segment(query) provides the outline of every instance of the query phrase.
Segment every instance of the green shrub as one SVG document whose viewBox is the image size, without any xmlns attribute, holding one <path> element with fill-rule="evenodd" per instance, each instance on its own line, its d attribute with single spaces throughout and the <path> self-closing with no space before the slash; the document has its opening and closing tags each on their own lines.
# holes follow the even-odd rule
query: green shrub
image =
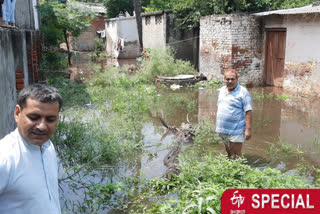
<svg viewBox="0 0 320 214">
<path fill-rule="evenodd" d="M 138 76 L 145 81 L 153 83 L 155 77 L 160 76 L 175 76 L 181 74 L 196 74 L 196 71 L 189 61 L 177 60 L 174 57 L 174 52 L 172 48 L 167 48 L 165 49 L 151 49 L 149 54 L 147 58 L 142 61 L 142 71 L 138 73 Z"/>
<path fill-rule="evenodd" d="M 208 155 L 199 160 L 192 153 L 180 159 L 179 169 L 181 173 L 179 177 L 176 177 L 174 181 L 169 181 L 165 179 L 154 179 L 146 185 L 146 195 L 150 194 L 154 200 L 158 199 L 156 204 L 152 208 L 143 207 L 145 213 L 221 213 L 220 200 L 224 191 L 231 188 L 311 188 L 311 185 L 306 184 L 306 179 L 297 175 L 292 175 L 284 174 L 279 170 L 268 168 L 261 170 L 252 167 L 246 164 L 246 160 L 242 158 L 233 160 L 229 159 L 225 156 L 221 155 L 216 156 Z M 178 197 L 171 197 L 167 195 L 175 195 Z M 164 197 L 159 197 L 161 195 Z M 141 211 L 140 209 L 137 213 Z"/>
</svg>

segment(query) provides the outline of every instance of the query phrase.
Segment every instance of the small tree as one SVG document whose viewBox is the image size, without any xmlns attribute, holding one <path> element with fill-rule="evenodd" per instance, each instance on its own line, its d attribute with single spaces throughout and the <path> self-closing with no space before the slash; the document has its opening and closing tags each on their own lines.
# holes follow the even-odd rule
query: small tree
<svg viewBox="0 0 320 214">
<path fill-rule="evenodd" d="M 67 46 L 68 56 L 68 64 L 71 65 L 71 55 L 70 46 L 68 40 L 69 36 L 77 37 L 90 26 L 91 20 L 95 17 L 94 13 L 90 10 L 84 7 L 80 6 L 73 1 L 69 1 L 68 4 L 62 3 L 59 1 L 45 1 L 40 4 L 39 9 L 40 16 L 41 22 L 41 26 L 40 30 L 44 33 L 44 42 L 46 46 L 55 46 L 59 45 L 64 40 Z"/>
</svg>

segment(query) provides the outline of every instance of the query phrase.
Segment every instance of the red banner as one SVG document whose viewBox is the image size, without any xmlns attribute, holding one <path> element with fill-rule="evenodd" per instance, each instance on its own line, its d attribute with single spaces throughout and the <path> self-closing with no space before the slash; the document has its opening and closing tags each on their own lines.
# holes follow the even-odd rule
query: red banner
<svg viewBox="0 0 320 214">
<path fill-rule="evenodd" d="M 221 199 L 221 214 L 285 214 L 283 213 L 290 214 L 320 214 L 320 189 L 229 189 L 224 192 Z"/>
</svg>

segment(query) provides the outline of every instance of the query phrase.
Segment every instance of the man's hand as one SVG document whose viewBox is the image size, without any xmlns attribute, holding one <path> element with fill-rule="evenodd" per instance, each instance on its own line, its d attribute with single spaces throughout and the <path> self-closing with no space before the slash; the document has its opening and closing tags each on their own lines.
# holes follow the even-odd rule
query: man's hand
<svg viewBox="0 0 320 214">
<path fill-rule="evenodd" d="M 245 140 L 249 140 L 251 137 L 251 129 L 246 129 L 245 132 Z"/>
<path fill-rule="evenodd" d="M 245 140 L 249 140 L 251 137 L 251 131 L 252 115 L 252 111 L 250 110 L 248 111 L 247 111 L 245 115 L 246 123 L 245 138 Z"/>
</svg>

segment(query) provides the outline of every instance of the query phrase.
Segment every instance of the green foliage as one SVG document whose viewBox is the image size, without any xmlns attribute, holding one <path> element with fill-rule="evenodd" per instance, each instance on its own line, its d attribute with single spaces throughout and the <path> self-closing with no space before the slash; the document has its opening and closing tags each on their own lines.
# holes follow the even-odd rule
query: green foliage
<svg viewBox="0 0 320 214">
<path fill-rule="evenodd" d="M 254 100 L 261 101 L 265 99 L 271 99 L 275 96 L 271 93 L 265 94 L 267 93 L 265 93 L 263 88 L 260 90 L 252 90 L 251 93 Z"/>
<path fill-rule="evenodd" d="M 42 57 L 41 62 L 41 68 L 44 72 L 53 71 L 60 71 L 65 69 L 66 67 L 67 69 L 68 64 L 66 56 L 62 54 L 51 50 L 46 50 L 48 51 L 44 51 L 41 56 Z M 49 75 L 48 73 L 47 75 Z"/>
<path fill-rule="evenodd" d="M 88 3 L 102 3 L 105 1 L 103 0 L 76 0 L 76 1 Z"/>
<path fill-rule="evenodd" d="M 146 9 L 148 11 L 155 11 L 167 9 L 173 9 L 175 16 L 178 21 L 180 28 L 185 29 L 199 28 L 200 17 L 208 15 L 219 14 L 245 12 L 256 12 L 272 10 L 304 6 L 313 2 L 313 0 L 284 0 L 286 1 L 278 0 L 161 0 L 152 0 Z"/>
<path fill-rule="evenodd" d="M 290 96 L 286 95 L 277 95 L 276 97 L 276 101 L 277 99 L 278 101 L 290 99 Z"/>
<path fill-rule="evenodd" d="M 305 6 L 314 2 L 314 0 L 287 0 L 283 1 L 277 0 L 271 0 L 267 1 L 268 10 L 274 10 L 281 9 L 292 8 Z"/>
<path fill-rule="evenodd" d="M 208 81 L 203 81 L 199 82 L 192 87 L 199 88 L 213 88 L 213 89 L 222 87 L 223 85 L 224 84 L 220 81 L 215 79 L 212 79 Z"/>
<path fill-rule="evenodd" d="M 133 0 L 104 0 L 104 5 L 107 9 L 107 16 L 110 18 L 114 18 L 118 16 L 120 12 L 128 12 L 132 17 L 134 9 Z M 144 7 L 149 4 L 150 0 L 142 0 L 141 2 L 143 7 Z"/>
<path fill-rule="evenodd" d="M 194 143 L 199 144 L 213 144 L 211 143 L 217 144 L 218 142 L 218 140 L 216 138 L 215 126 L 211 120 L 207 120 L 209 121 L 201 121 L 199 124 L 195 125 L 194 132 L 195 137 L 194 138 Z"/>
<path fill-rule="evenodd" d="M 143 8 L 146 12 L 161 11 L 159 10 L 173 9 L 175 2 L 175 0 L 150 0 L 150 3 L 146 6 L 148 7 L 143 7 Z"/>
<path fill-rule="evenodd" d="M 133 15 L 134 8 L 133 4 L 133 0 L 106 0 L 104 3 L 104 5 L 107 9 L 107 15 L 109 18 L 113 18 L 119 15 L 120 12 L 127 12 L 131 15 Z"/>
<path fill-rule="evenodd" d="M 54 77 L 48 76 L 48 84 L 55 87 L 59 89 L 59 93 L 60 93 L 63 99 L 63 108 L 67 108 L 79 106 L 83 106 L 85 104 L 89 103 L 91 100 L 86 88 L 84 84 L 79 84 L 71 80 L 67 79 L 63 77 Z"/>
<path fill-rule="evenodd" d="M 43 32 L 45 45 L 50 46 L 56 46 L 60 44 L 64 40 L 65 32 L 69 32 L 74 37 L 76 37 L 90 26 L 91 20 L 95 17 L 94 13 L 86 8 L 80 6 L 76 4 L 72 1 L 68 1 L 67 5 L 58 1 L 42 1 L 38 8 L 40 14 L 41 20 L 40 30 Z"/>
<path fill-rule="evenodd" d="M 205 156 L 200 160 L 196 158 L 194 154 L 189 154 L 180 160 L 179 168 L 181 175 L 171 182 L 165 179 L 153 179 L 146 187 L 146 191 L 154 198 L 159 198 L 151 208 L 144 207 L 145 213 L 220 213 L 220 199 L 224 191 L 230 188 L 310 188 L 311 186 L 307 184 L 305 178 L 291 175 L 284 174 L 278 170 L 268 168 L 261 170 L 253 168 L 246 164 L 246 160 L 242 158 L 232 160 L 222 155 L 215 156 L 209 155 Z M 168 195 L 177 195 L 178 197 L 171 197 Z"/>
<path fill-rule="evenodd" d="M 79 199 L 66 199 L 66 206 L 74 213 L 97 213 L 107 207 L 119 206 L 122 203 L 128 203 L 121 196 L 128 194 L 131 188 L 117 183 L 113 183 L 109 176 L 97 174 L 110 170 L 112 175 L 116 174 L 121 161 L 126 161 L 127 157 L 133 152 L 141 149 L 143 137 L 141 133 L 148 111 L 148 107 L 155 94 L 155 88 L 151 86 L 142 85 L 135 79 L 126 75 L 115 68 L 109 68 L 104 71 L 97 71 L 95 76 L 84 85 L 80 85 L 68 80 L 60 78 L 53 79 L 49 79 L 49 83 L 58 88 L 66 104 L 62 112 L 62 117 L 55 134 L 52 140 L 55 144 L 63 167 L 63 174 L 60 179 L 60 185 L 67 185 L 77 195 L 82 195 Z M 119 194 L 119 199 L 115 194 Z"/>
<path fill-rule="evenodd" d="M 88 54 L 90 58 L 90 61 L 93 62 L 97 62 L 99 59 L 104 58 L 106 57 L 105 48 L 105 44 L 103 40 L 104 39 L 99 38 L 95 38 L 94 41 L 94 52 Z"/>
<path fill-rule="evenodd" d="M 95 38 L 94 41 L 94 48 L 95 52 L 100 52 L 105 51 L 105 44 L 103 40 L 104 39 L 99 38 Z"/>
<path fill-rule="evenodd" d="M 271 159 L 275 159 L 275 157 L 280 157 L 284 158 L 284 157 L 288 158 L 290 156 L 294 156 L 299 155 L 303 153 L 301 150 L 301 145 L 293 146 L 291 144 L 287 143 L 281 138 L 279 138 L 279 142 L 275 144 L 273 144 L 269 146 L 267 151 L 271 158 Z"/>
<path fill-rule="evenodd" d="M 137 75 L 140 80 L 150 83 L 154 83 L 154 78 L 158 76 L 175 76 L 181 74 L 196 74 L 196 71 L 190 62 L 185 61 L 181 60 L 175 60 L 174 55 L 174 51 L 170 48 L 164 49 L 152 49 L 149 54 L 149 58 L 142 60 L 142 70 Z"/>
<path fill-rule="evenodd" d="M 153 101 L 149 107 L 152 112 L 156 112 L 162 116 L 168 123 L 173 125 L 178 123 L 187 122 L 188 116 L 191 121 L 195 116 L 197 111 L 198 101 L 196 98 L 197 96 L 197 92 L 190 91 L 186 92 L 179 90 L 172 94 L 172 90 L 164 88 L 165 89 L 158 89 L 158 95 L 153 100 Z"/>
</svg>

